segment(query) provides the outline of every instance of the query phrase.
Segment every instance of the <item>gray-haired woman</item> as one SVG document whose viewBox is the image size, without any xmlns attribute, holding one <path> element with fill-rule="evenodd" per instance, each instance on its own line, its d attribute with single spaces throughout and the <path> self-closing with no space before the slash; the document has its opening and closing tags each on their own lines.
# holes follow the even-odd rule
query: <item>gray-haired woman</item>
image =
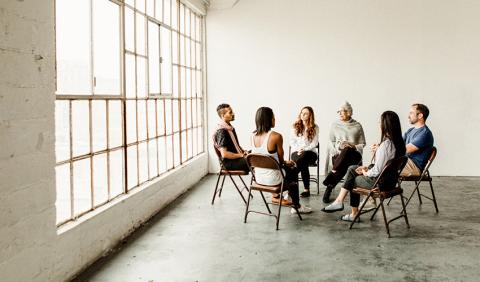
<svg viewBox="0 0 480 282">
<path fill-rule="evenodd" d="M 358 165 L 362 160 L 363 149 L 366 143 L 363 129 L 360 123 L 352 118 L 353 110 L 351 104 L 346 102 L 342 104 L 337 112 L 339 115 L 339 120 L 332 124 L 330 132 L 330 142 L 328 142 L 328 149 L 326 171 L 326 177 L 323 183 L 326 187 L 323 199 L 323 203 L 329 203 L 331 192 L 344 176 L 347 170 L 350 165 Z M 333 165 L 332 170 L 328 172 L 330 161 L 332 161 Z"/>
</svg>

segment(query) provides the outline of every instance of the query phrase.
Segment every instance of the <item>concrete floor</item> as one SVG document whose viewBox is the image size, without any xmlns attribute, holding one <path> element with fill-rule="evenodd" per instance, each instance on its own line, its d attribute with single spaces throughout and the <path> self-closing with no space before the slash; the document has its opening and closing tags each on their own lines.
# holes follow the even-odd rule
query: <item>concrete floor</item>
<svg viewBox="0 0 480 282">
<path fill-rule="evenodd" d="M 301 221 L 284 207 L 278 232 L 274 228 L 274 218 L 250 213 L 247 225 L 243 223 L 244 205 L 228 180 L 221 199 L 217 199 L 214 206 L 210 204 L 216 177 L 212 175 L 206 177 L 195 187 L 153 218 L 150 222 L 133 234 L 126 243 L 109 256 L 97 262 L 78 277 L 76 281 L 479 281 L 480 267 L 480 178 L 452 177 L 435 178 L 434 182 L 440 213 L 436 214 L 432 203 L 426 200 L 421 207 L 415 197 L 408 207 L 411 229 L 407 229 L 403 220 L 395 221 L 391 226 L 392 239 L 387 238 L 381 215 L 373 223 L 365 216 L 360 224 L 350 231 L 346 223 L 337 221 L 341 213 L 327 214 L 320 211 L 323 206 L 321 194 L 302 201 L 313 208 L 314 212 Z M 387 215 L 398 215 L 400 204 L 397 198 L 388 209 Z M 253 198 L 253 205 L 262 208 L 260 196 Z M 411 191 L 412 185 L 405 184 L 406 191 Z"/>
</svg>

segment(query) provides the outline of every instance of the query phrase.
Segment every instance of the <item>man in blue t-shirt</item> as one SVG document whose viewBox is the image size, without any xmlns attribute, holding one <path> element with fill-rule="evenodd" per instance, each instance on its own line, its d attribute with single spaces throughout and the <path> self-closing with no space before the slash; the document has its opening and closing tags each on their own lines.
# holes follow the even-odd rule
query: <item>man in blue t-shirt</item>
<svg viewBox="0 0 480 282">
<path fill-rule="evenodd" d="M 404 169 L 401 173 L 401 176 L 419 176 L 426 165 L 433 148 L 434 140 L 432 133 L 425 123 L 429 115 L 429 111 L 428 107 L 422 104 L 413 104 L 409 114 L 409 121 L 414 127 L 407 130 L 403 137 L 406 145 L 406 150 L 408 158 L 408 161 Z"/>
</svg>

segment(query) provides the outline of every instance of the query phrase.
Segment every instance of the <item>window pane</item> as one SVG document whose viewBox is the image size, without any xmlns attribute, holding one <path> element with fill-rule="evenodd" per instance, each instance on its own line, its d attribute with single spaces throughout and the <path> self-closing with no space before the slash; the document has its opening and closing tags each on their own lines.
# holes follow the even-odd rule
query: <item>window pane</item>
<svg viewBox="0 0 480 282">
<path fill-rule="evenodd" d="M 184 129 L 186 129 L 186 120 L 187 116 L 186 107 L 186 101 L 185 99 L 181 99 L 180 101 L 181 105 L 180 104 L 181 127 L 182 131 Z"/>
<path fill-rule="evenodd" d="M 172 62 L 171 51 L 172 53 L 171 44 L 171 31 L 163 27 L 160 28 L 161 35 L 160 39 L 161 41 L 161 55 L 162 59 L 161 70 L 161 90 L 162 94 L 172 94 Z"/>
<path fill-rule="evenodd" d="M 107 154 L 100 154 L 102 155 L 97 155 L 93 157 L 93 176 L 94 206 L 97 206 L 108 201 L 108 190 L 107 167 Z"/>
<path fill-rule="evenodd" d="M 185 11 L 185 34 L 188 38 L 190 35 L 190 29 L 191 25 L 190 20 L 190 9 L 186 8 Z"/>
<path fill-rule="evenodd" d="M 126 123 L 127 139 L 127 143 L 137 142 L 137 130 L 136 125 L 137 121 L 136 108 L 136 102 L 131 100 L 127 101 L 126 102 L 126 119 L 127 125 Z"/>
<path fill-rule="evenodd" d="M 73 174 L 74 208 L 74 216 L 78 215 L 91 209 L 91 181 L 90 158 L 77 161 L 73 163 Z"/>
<path fill-rule="evenodd" d="M 89 101 L 72 101 L 72 137 L 73 157 L 89 153 L 90 151 L 90 140 L 89 133 L 90 135 L 89 124 Z"/>
<path fill-rule="evenodd" d="M 185 57 L 186 55 L 185 64 L 187 67 L 191 67 L 191 50 L 190 45 L 191 47 L 190 40 L 191 39 L 186 38 Z"/>
<path fill-rule="evenodd" d="M 174 147 L 175 149 L 173 153 L 174 166 L 176 167 L 180 165 L 181 161 L 180 158 L 181 154 L 180 149 L 180 135 L 179 133 L 175 133 L 174 136 Z"/>
<path fill-rule="evenodd" d="M 200 17 L 197 17 L 196 20 L 196 27 L 197 41 L 202 41 L 202 35 L 200 34 L 201 28 L 201 26 L 202 22 Z"/>
<path fill-rule="evenodd" d="M 184 34 L 185 32 L 185 8 L 184 4 L 181 4 L 180 2 L 179 22 L 179 29 L 180 33 Z"/>
<path fill-rule="evenodd" d="M 203 143 L 203 127 L 199 127 L 198 132 L 198 139 L 199 143 L 198 141 L 199 146 L 198 149 L 199 153 L 200 153 L 204 152 Z"/>
<path fill-rule="evenodd" d="M 197 100 L 195 99 L 193 100 L 192 101 L 192 126 L 195 127 L 198 125 L 197 118 Z"/>
<path fill-rule="evenodd" d="M 202 77 L 202 73 L 201 71 L 197 71 L 196 84 L 197 82 L 196 91 L 197 97 L 202 97 L 203 93 L 202 86 L 202 82 L 203 78 Z"/>
<path fill-rule="evenodd" d="M 160 137 L 158 140 L 158 151 L 159 161 L 158 159 L 159 165 L 159 170 L 161 174 L 167 170 L 167 165 L 166 146 L 166 138 L 164 137 Z"/>
<path fill-rule="evenodd" d="M 163 21 L 163 1 L 161 0 L 156 0 L 155 13 L 155 18 L 160 21 Z"/>
<path fill-rule="evenodd" d="M 94 82 L 95 80 L 94 91 L 95 94 L 115 95 L 120 95 L 120 9 L 118 5 L 108 1 L 92 1 L 93 5 L 93 36 Z"/>
<path fill-rule="evenodd" d="M 106 116 L 106 101 L 98 101 L 94 100 L 91 102 L 92 104 L 92 151 L 94 152 L 106 149 L 107 147 L 107 139 Z"/>
<path fill-rule="evenodd" d="M 91 53 L 90 42 L 90 0 L 84 0 L 70 1 L 66 0 L 57 0 L 55 5 L 56 11 L 55 17 L 56 21 L 56 45 L 57 89 L 57 94 L 64 94 L 87 95 L 91 95 L 91 72 L 90 57 Z"/>
<path fill-rule="evenodd" d="M 146 20 L 145 16 L 142 15 L 138 13 L 136 13 L 136 51 L 138 54 L 145 55 L 145 44 L 145 30 Z M 138 1 L 136 2 L 140 2 L 142 1 Z"/>
<path fill-rule="evenodd" d="M 146 101 L 144 100 L 140 100 L 139 99 L 137 108 L 138 126 L 138 141 L 141 141 L 147 139 L 147 126 L 146 119 L 147 121 L 146 112 Z"/>
<path fill-rule="evenodd" d="M 192 134 L 193 154 L 191 155 L 196 156 L 198 153 L 198 132 L 197 128 L 194 128 L 192 132 Z"/>
<path fill-rule="evenodd" d="M 124 0 L 126 1 L 124 2 L 132 7 L 136 6 L 135 5 L 135 0 Z"/>
<path fill-rule="evenodd" d="M 148 156 L 149 162 L 149 179 L 151 179 L 157 176 L 158 176 L 158 168 L 157 149 L 157 140 L 155 139 L 148 142 L 148 150 L 149 158 Z"/>
<path fill-rule="evenodd" d="M 185 78 L 186 73 L 186 69 L 184 67 L 180 67 L 180 91 L 179 96 L 184 97 L 186 97 L 186 88 L 185 90 L 186 84 L 186 76 Z"/>
<path fill-rule="evenodd" d="M 122 120 L 121 101 L 113 101 L 111 100 L 108 102 L 109 106 L 109 124 L 108 128 L 109 132 L 109 148 L 112 148 L 123 145 L 122 132 Z"/>
<path fill-rule="evenodd" d="M 187 123 L 186 128 L 191 128 L 193 126 L 192 123 L 192 102 L 196 101 L 194 100 L 189 99 L 188 101 L 187 99 L 186 111 Z"/>
<path fill-rule="evenodd" d="M 189 159 L 196 155 L 193 154 L 193 144 L 194 140 L 193 135 L 193 130 L 191 129 L 187 131 L 187 136 L 188 150 L 188 154 L 187 154 Z"/>
<path fill-rule="evenodd" d="M 166 144 L 167 162 L 167 169 L 169 169 L 173 168 L 173 156 L 174 152 L 173 141 L 173 136 L 168 136 L 166 139 Z"/>
<path fill-rule="evenodd" d="M 142 12 L 145 12 L 145 0 L 135 0 L 136 8 L 138 10 Z"/>
<path fill-rule="evenodd" d="M 146 3 L 146 11 L 149 16 L 154 17 L 155 8 L 154 3 L 155 5 L 155 0 L 147 0 Z"/>
<path fill-rule="evenodd" d="M 174 64 L 178 64 L 178 59 L 179 49 L 178 42 L 178 33 L 174 32 L 172 34 L 172 61 Z"/>
<path fill-rule="evenodd" d="M 148 180 L 148 172 L 149 174 L 148 167 L 148 156 L 147 143 L 145 142 L 138 145 L 139 147 L 139 183 L 142 183 Z"/>
<path fill-rule="evenodd" d="M 185 81 L 186 87 L 185 91 L 186 91 L 184 96 L 187 98 L 191 98 L 192 97 L 191 82 L 191 71 L 190 69 L 186 69 L 185 71 L 186 75 L 186 79 Z"/>
<path fill-rule="evenodd" d="M 146 67 L 146 59 L 142 57 L 137 57 L 137 97 L 147 97 L 147 86 Z"/>
<path fill-rule="evenodd" d="M 175 97 L 179 97 L 180 93 L 179 92 L 179 77 L 178 79 L 179 71 L 178 72 L 179 68 L 178 66 L 173 66 L 172 69 L 173 82 L 172 89 L 172 96 Z"/>
<path fill-rule="evenodd" d="M 110 197 L 111 199 L 123 193 L 124 191 L 124 153 L 123 149 L 111 151 L 109 155 L 110 159 L 109 169 L 110 171 Z"/>
<path fill-rule="evenodd" d="M 136 97 L 136 82 L 135 71 L 136 73 L 135 66 L 135 56 L 130 54 L 126 54 L 125 63 L 126 88 L 126 97 L 128 98 L 132 98 Z"/>
<path fill-rule="evenodd" d="M 171 134 L 173 130 L 172 123 L 172 101 L 170 100 L 165 100 L 165 120 L 166 130 L 166 134 Z"/>
<path fill-rule="evenodd" d="M 127 161 L 128 181 L 128 189 L 130 189 L 138 185 L 138 181 L 137 160 L 137 147 L 138 146 L 134 145 L 133 146 L 129 146 L 127 149 Z"/>
<path fill-rule="evenodd" d="M 135 47 L 134 34 L 135 30 L 134 17 L 134 11 L 128 8 L 125 8 L 125 49 L 126 49 L 133 52 Z"/>
<path fill-rule="evenodd" d="M 198 69 L 202 68 L 201 67 L 201 45 L 198 43 L 194 44 L 196 45 L 195 52 L 196 52 L 195 59 L 195 67 Z"/>
<path fill-rule="evenodd" d="M 178 132 L 179 130 L 179 104 L 178 100 L 172 100 L 172 110 L 173 116 L 172 114 L 173 124 L 173 130 L 174 132 Z"/>
<path fill-rule="evenodd" d="M 171 13 L 172 19 L 171 18 L 172 23 L 172 27 L 174 30 L 178 30 L 178 4 L 177 0 L 171 0 L 172 9 L 172 15 Z"/>
<path fill-rule="evenodd" d="M 181 161 L 184 162 L 188 159 L 187 144 L 187 132 L 185 131 L 183 131 L 181 136 L 182 150 L 181 157 Z"/>
<path fill-rule="evenodd" d="M 71 207 L 70 172 L 70 164 L 66 164 L 64 165 L 58 166 L 55 168 L 56 172 L 56 215 L 57 217 L 56 222 L 57 224 L 71 218 Z"/>
<path fill-rule="evenodd" d="M 168 25 L 170 26 L 171 24 L 170 19 L 171 21 L 171 10 L 170 6 L 171 0 L 164 0 L 164 18 L 163 22 Z"/>
<path fill-rule="evenodd" d="M 185 66 L 185 37 L 182 35 L 180 35 L 180 50 L 179 48 L 180 56 L 180 65 Z"/>
<path fill-rule="evenodd" d="M 159 136 L 164 135 L 165 135 L 165 126 L 164 107 L 164 101 L 162 100 L 157 100 L 157 128 L 158 134 Z"/>
<path fill-rule="evenodd" d="M 157 24 L 149 22 L 148 31 L 148 47 L 149 79 L 149 94 L 160 94 L 160 57 L 159 34 L 159 29 Z"/>
<path fill-rule="evenodd" d="M 66 160 L 70 158 L 70 110 L 69 101 L 65 101 L 57 100 L 55 103 L 55 141 L 56 161 L 58 162 Z"/>
<path fill-rule="evenodd" d="M 148 137 L 150 138 L 155 137 L 157 136 L 156 127 L 157 129 L 156 120 L 156 101 L 154 100 L 148 100 L 147 103 L 147 112 L 148 120 L 147 118 L 148 124 Z"/>
</svg>

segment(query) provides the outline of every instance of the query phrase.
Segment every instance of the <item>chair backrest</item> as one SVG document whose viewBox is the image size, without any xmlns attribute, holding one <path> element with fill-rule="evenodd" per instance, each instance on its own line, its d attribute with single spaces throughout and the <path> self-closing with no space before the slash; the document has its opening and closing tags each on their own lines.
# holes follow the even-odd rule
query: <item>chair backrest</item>
<svg viewBox="0 0 480 282">
<path fill-rule="evenodd" d="M 320 162 L 320 153 L 319 148 L 320 150 L 320 145 L 318 142 L 316 146 L 317 152 L 317 159 L 315 164 L 313 165 L 309 165 L 312 166 L 319 166 Z M 291 146 L 289 146 L 288 153 L 288 160 L 291 160 Z"/>
<path fill-rule="evenodd" d="M 427 163 L 424 169 L 424 171 L 428 171 L 429 168 L 436 157 L 437 153 L 437 149 L 435 146 L 433 147 L 431 152 Z"/>
<path fill-rule="evenodd" d="M 284 175 L 280 165 L 276 159 L 275 159 L 271 156 L 263 154 L 252 153 L 247 155 L 246 160 L 247 163 L 254 178 L 255 178 L 255 168 L 271 169 L 276 170 L 280 170 L 283 179 Z"/>
<path fill-rule="evenodd" d="M 408 156 L 402 156 L 388 161 L 376 181 L 374 186 L 379 187 L 380 191 L 387 191 L 395 188 L 398 182 L 399 178 L 401 172 L 405 166 L 408 160 Z"/>
</svg>

